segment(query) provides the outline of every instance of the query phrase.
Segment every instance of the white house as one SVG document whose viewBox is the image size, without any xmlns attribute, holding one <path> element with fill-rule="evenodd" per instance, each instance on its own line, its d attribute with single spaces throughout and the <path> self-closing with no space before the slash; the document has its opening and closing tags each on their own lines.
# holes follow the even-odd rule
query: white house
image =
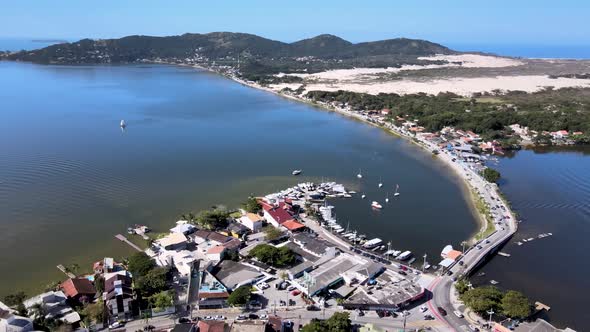
<svg viewBox="0 0 590 332">
<path fill-rule="evenodd" d="M 0 302 L 0 332 L 24 332 L 33 331 L 33 320 L 27 317 L 16 315 L 16 312 L 8 307 L 4 303 Z"/>
<path fill-rule="evenodd" d="M 263 225 L 263 218 L 260 216 L 256 214 L 252 213 L 245 213 L 247 214 L 243 216 L 238 219 L 238 222 L 255 232 L 261 229 Z"/>
</svg>

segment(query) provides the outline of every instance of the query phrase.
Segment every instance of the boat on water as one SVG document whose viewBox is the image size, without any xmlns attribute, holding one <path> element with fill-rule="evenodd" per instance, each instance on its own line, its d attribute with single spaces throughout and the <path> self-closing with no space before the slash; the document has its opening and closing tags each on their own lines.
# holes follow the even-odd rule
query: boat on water
<svg viewBox="0 0 590 332">
<path fill-rule="evenodd" d="M 495 280 L 490 280 L 490 284 L 495 285 L 499 284 L 499 282 Z"/>
<path fill-rule="evenodd" d="M 301 169 L 297 169 L 292 171 L 292 175 L 297 176 L 295 175 L 299 175 L 303 172 L 302 171 Z"/>
<path fill-rule="evenodd" d="M 385 202 L 388 203 L 389 201 L 388 192 L 386 195 Z"/>
<path fill-rule="evenodd" d="M 394 195 L 394 196 L 398 196 L 401 194 L 398 192 L 399 188 L 399 184 L 396 184 L 396 189 Z"/>
<path fill-rule="evenodd" d="M 410 251 L 404 251 L 404 252 L 397 256 L 396 259 L 401 260 L 405 260 L 409 258 L 410 256 L 411 258 L 412 252 Z"/>
<path fill-rule="evenodd" d="M 371 205 L 372 208 L 378 209 L 382 209 L 382 205 L 377 202 L 378 201 L 373 201 Z"/>
<path fill-rule="evenodd" d="M 362 194 L 361 197 L 363 199 L 367 196 L 364 194 Z"/>
<path fill-rule="evenodd" d="M 363 177 L 361 171 L 360 167 L 359 169 L 359 173 L 357 174 L 357 178 L 359 178 L 359 179 Z"/>
<path fill-rule="evenodd" d="M 135 234 L 135 230 L 131 227 L 128 227 L 127 229 L 127 233 L 130 234 Z"/>
<path fill-rule="evenodd" d="M 125 121 L 123 120 L 121 120 L 120 125 L 121 128 L 125 128 L 127 126 Z"/>
<path fill-rule="evenodd" d="M 381 182 L 381 177 L 380 180 L 378 184 L 378 188 L 381 188 L 383 185 L 382 180 Z"/>
<path fill-rule="evenodd" d="M 376 238 L 369 240 L 364 243 L 363 246 L 365 248 L 370 249 L 378 246 L 382 244 L 384 242 L 379 238 Z"/>
</svg>

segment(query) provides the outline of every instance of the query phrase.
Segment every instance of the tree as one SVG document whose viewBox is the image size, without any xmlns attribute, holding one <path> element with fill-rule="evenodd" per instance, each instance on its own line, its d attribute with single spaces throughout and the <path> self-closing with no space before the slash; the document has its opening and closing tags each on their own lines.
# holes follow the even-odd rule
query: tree
<svg viewBox="0 0 590 332">
<path fill-rule="evenodd" d="M 282 237 L 284 233 L 280 230 L 271 225 L 267 225 L 264 229 L 264 230 L 266 237 L 267 240 L 272 242 Z"/>
<path fill-rule="evenodd" d="M 525 318 L 529 316 L 531 312 L 531 306 L 530 302 L 527 297 L 518 291 L 510 290 L 504 294 L 501 302 L 502 312 L 507 316 L 513 318 Z"/>
<path fill-rule="evenodd" d="M 102 294 L 104 292 L 105 286 L 105 281 L 104 277 L 100 274 L 96 274 L 94 277 L 94 285 L 96 290 L 98 294 Z"/>
<path fill-rule="evenodd" d="M 147 298 L 159 292 L 161 292 L 167 289 L 166 281 L 169 270 L 163 267 L 157 267 L 149 271 L 144 275 L 136 278 L 135 287 L 136 291 L 140 293 L 143 298 Z"/>
<path fill-rule="evenodd" d="M 161 292 L 154 294 L 153 295 L 149 297 L 149 301 L 155 309 L 156 308 L 163 309 L 174 305 L 174 297 L 172 291 L 161 291 Z"/>
<path fill-rule="evenodd" d="M 23 303 L 23 302 L 26 298 L 26 294 L 22 291 L 18 291 L 18 292 L 4 296 L 3 301 L 7 306 L 12 307 L 17 307 L 18 305 Z"/>
<path fill-rule="evenodd" d="M 491 183 L 495 183 L 499 180 L 500 176 L 500 173 L 497 171 L 493 169 L 488 167 L 483 170 L 482 175 L 486 181 L 490 182 Z"/>
<path fill-rule="evenodd" d="M 246 211 L 252 213 L 258 213 L 261 209 L 262 208 L 258 201 L 255 197 L 250 196 L 242 205 L 242 208 Z"/>
<path fill-rule="evenodd" d="M 349 313 L 345 312 L 335 312 L 330 318 L 326 320 L 312 319 L 310 323 L 304 326 L 301 330 L 303 332 L 318 332 L 322 331 L 333 332 L 346 332 L 352 330 L 351 319 L 350 321 Z"/>
<path fill-rule="evenodd" d="M 233 291 L 228 298 L 227 303 L 233 306 L 242 306 L 248 303 L 251 297 L 251 286 L 249 285 L 242 285 Z"/>
<path fill-rule="evenodd" d="M 200 227 L 211 230 L 215 230 L 220 228 L 227 227 L 229 214 L 226 210 L 222 209 L 214 209 L 212 210 L 205 210 L 200 212 L 196 218 L 196 222 Z"/>
<path fill-rule="evenodd" d="M 156 266 L 155 261 L 151 258 L 144 252 L 139 252 L 132 255 L 128 258 L 128 268 L 135 278 L 145 275 Z"/>
<path fill-rule="evenodd" d="M 105 308 L 103 300 L 99 299 L 96 303 L 90 303 L 85 306 L 81 312 L 82 317 L 84 322 L 88 325 L 92 324 L 94 322 L 102 322 L 103 317 Z"/>
<path fill-rule="evenodd" d="M 297 260 L 293 251 L 287 247 L 282 247 L 278 248 L 268 244 L 260 244 L 253 248 L 250 252 L 250 256 L 256 257 L 259 261 L 272 266 L 277 267 L 291 266 Z"/>
<path fill-rule="evenodd" d="M 480 314 L 485 314 L 488 310 L 492 309 L 496 311 L 500 310 L 500 303 L 503 297 L 502 292 L 495 287 L 491 286 L 487 286 L 485 287 L 480 287 L 471 289 L 467 291 L 460 296 L 461 300 L 469 307 L 476 312 Z"/>
<path fill-rule="evenodd" d="M 465 279 L 461 279 L 455 283 L 455 287 L 459 294 L 463 294 L 469 290 L 469 287 L 467 282 Z"/>
</svg>

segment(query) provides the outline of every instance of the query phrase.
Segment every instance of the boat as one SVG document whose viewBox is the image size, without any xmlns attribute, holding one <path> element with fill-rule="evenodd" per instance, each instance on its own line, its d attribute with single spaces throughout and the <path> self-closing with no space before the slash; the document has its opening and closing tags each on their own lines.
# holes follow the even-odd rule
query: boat
<svg viewBox="0 0 590 332">
<path fill-rule="evenodd" d="M 486 275 L 485 272 L 482 272 L 478 274 L 475 276 L 481 277 Z"/>
<path fill-rule="evenodd" d="M 388 203 L 389 201 L 388 192 L 386 195 L 385 202 Z"/>
<path fill-rule="evenodd" d="M 380 188 L 383 186 L 383 182 L 382 184 L 381 177 L 378 185 L 379 189 Z"/>
<path fill-rule="evenodd" d="M 398 196 L 401 194 L 398 192 L 399 186 L 399 184 L 396 184 L 396 189 L 394 195 L 394 196 Z"/>
<path fill-rule="evenodd" d="M 382 205 L 377 202 L 378 201 L 373 201 L 371 205 L 372 208 L 378 209 L 382 209 Z"/>
<path fill-rule="evenodd" d="M 127 126 L 124 120 L 121 120 L 120 125 L 121 128 L 125 128 Z"/>
<path fill-rule="evenodd" d="M 425 266 L 424 264 L 424 269 L 426 270 L 430 269 L 431 265 L 430 264 L 426 264 Z"/>
<path fill-rule="evenodd" d="M 130 234 L 135 234 L 135 230 L 131 227 L 128 227 L 127 229 L 127 233 Z"/>
<path fill-rule="evenodd" d="M 296 175 L 294 176 L 301 174 L 302 172 L 302 170 L 301 169 L 297 169 L 292 171 L 292 175 Z"/>
<path fill-rule="evenodd" d="M 362 175 L 360 167 L 359 169 L 359 173 L 357 174 L 357 178 L 361 179 L 363 176 Z"/>
<path fill-rule="evenodd" d="M 367 196 L 364 194 L 362 194 L 361 197 L 363 199 Z"/>
<path fill-rule="evenodd" d="M 370 240 L 369 240 L 363 244 L 363 247 L 369 249 L 373 248 L 382 244 L 383 241 L 379 238 L 375 238 Z"/>
<path fill-rule="evenodd" d="M 499 282 L 495 280 L 490 280 L 490 284 L 495 285 L 499 284 Z"/>
<path fill-rule="evenodd" d="M 404 252 L 397 256 L 396 259 L 401 260 L 405 260 L 409 258 L 412 254 L 412 252 L 410 251 L 404 251 Z"/>
</svg>

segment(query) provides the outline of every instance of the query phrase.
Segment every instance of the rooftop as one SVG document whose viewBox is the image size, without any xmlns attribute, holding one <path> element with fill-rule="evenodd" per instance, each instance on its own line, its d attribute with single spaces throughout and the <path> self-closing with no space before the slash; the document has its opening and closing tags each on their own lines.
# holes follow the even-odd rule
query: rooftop
<svg viewBox="0 0 590 332">
<path fill-rule="evenodd" d="M 65 295 L 69 297 L 75 297 L 79 295 L 85 295 L 94 296 L 96 292 L 94 285 L 88 279 L 84 278 L 70 278 L 65 281 L 60 285 Z"/>
<path fill-rule="evenodd" d="M 186 236 L 182 233 L 171 233 L 165 237 L 158 240 L 161 246 L 166 247 L 172 245 L 176 245 L 187 241 L 187 240 Z"/>
<path fill-rule="evenodd" d="M 254 268 L 241 263 L 228 260 L 224 260 L 216 266 L 212 272 L 219 281 L 228 288 L 232 289 L 236 287 L 235 286 L 243 284 L 255 279 L 261 277 L 263 274 Z"/>
</svg>

